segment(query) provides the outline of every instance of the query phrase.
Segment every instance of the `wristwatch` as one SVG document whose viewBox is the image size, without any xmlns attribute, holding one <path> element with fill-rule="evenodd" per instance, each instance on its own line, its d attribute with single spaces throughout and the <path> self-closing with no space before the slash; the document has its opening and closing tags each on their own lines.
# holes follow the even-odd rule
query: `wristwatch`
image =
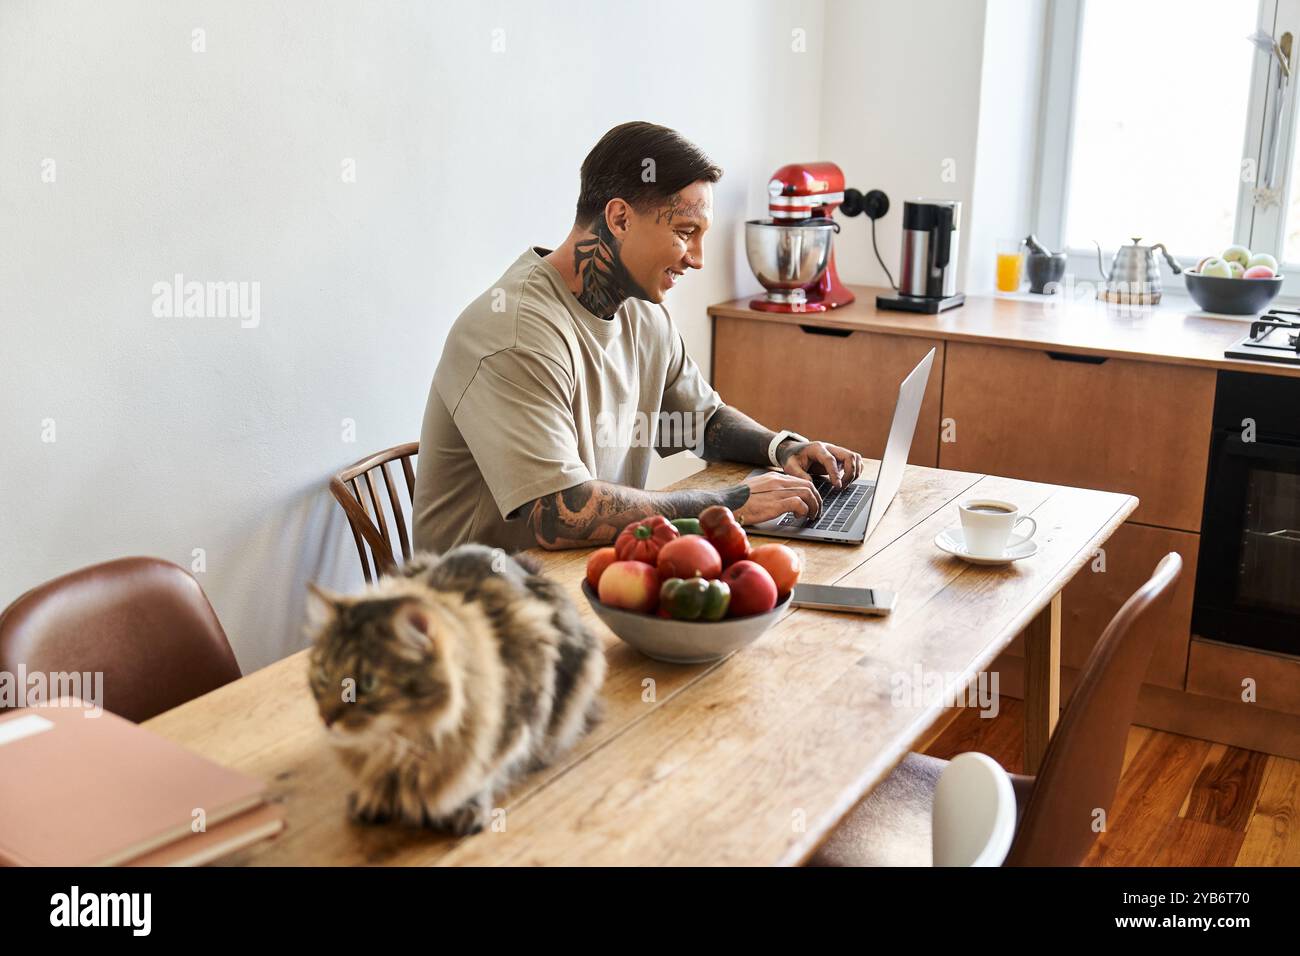
<svg viewBox="0 0 1300 956">
<path fill-rule="evenodd" d="M 769 446 L 768 453 L 770 462 L 774 466 L 780 467 L 780 463 L 776 456 L 777 450 L 782 442 L 786 439 L 790 438 L 800 442 L 807 442 L 810 440 L 797 433 L 790 430 L 780 430 L 774 437 Z"/>
</svg>

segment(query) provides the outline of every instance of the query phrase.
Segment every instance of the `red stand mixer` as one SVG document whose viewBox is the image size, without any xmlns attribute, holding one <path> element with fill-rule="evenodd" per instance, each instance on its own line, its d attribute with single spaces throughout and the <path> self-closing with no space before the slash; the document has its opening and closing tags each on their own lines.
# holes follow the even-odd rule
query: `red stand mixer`
<svg viewBox="0 0 1300 956">
<path fill-rule="evenodd" d="M 843 172 L 834 162 L 793 163 L 777 169 L 768 183 L 770 220 L 752 220 L 746 223 L 746 253 L 752 270 L 768 294 L 750 301 L 751 309 L 772 312 L 820 312 L 852 303 L 855 297 L 841 282 L 836 271 L 831 236 L 840 229 L 832 215 L 841 205 L 846 215 L 854 216 L 867 210 L 870 202 L 884 203 L 877 215 L 883 215 L 889 204 L 883 193 L 874 190 L 866 195 L 855 189 L 846 189 Z"/>
</svg>

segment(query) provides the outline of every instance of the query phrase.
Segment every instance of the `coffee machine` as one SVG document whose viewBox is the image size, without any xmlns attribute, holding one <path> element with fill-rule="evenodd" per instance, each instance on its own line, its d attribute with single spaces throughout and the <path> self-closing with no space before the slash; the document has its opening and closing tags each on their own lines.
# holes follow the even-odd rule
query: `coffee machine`
<svg viewBox="0 0 1300 956">
<path fill-rule="evenodd" d="M 856 215 L 862 194 L 856 190 L 846 190 L 844 173 L 832 162 L 794 163 L 781 167 L 772 176 L 768 185 L 770 219 L 746 222 L 746 253 L 752 270 L 768 293 L 751 301 L 750 308 L 771 312 L 821 312 L 854 302 L 854 295 L 840 282 L 835 266 L 831 235 L 840 229 L 832 215 L 844 203 L 846 214 Z"/>
<path fill-rule="evenodd" d="M 881 295 L 877 297 L 877 308 L 934 314 L 964 304 L 964 295 L 956 290 L 956 274 L 959 246 L 961 207 L 960 201 L 918 199 L 904 202 L 902 257 L 897 295 Z"/>
</svg>

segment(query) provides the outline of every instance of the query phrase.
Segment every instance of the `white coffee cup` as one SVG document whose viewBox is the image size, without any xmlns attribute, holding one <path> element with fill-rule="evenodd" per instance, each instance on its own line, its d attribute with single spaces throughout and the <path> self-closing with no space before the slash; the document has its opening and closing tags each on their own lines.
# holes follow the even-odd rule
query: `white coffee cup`
<svg viewBox="0 0 1300 956">
<path fill-rule="evenodd" d="M 965 548 L 971 554 L 977 557 L 994 558 L 1003 557 L 1013 531 L 1023 522 L 1029 522 L 1031 529 L 1025 538 L 1030 540 L 1037 532 L 1036 522 L 1030 515 L 1021 515 L 1017 506 L 1009 502 L 995 499 L 973 498 L 958 504 Z"/>
</svg>

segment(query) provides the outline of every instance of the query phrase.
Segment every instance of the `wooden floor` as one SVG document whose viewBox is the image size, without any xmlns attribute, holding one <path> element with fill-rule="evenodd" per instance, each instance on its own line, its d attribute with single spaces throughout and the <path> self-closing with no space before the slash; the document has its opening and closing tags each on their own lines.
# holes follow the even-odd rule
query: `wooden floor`
<svg viewBox="0 0 1300 956">
<path fill-rule="evenodd" d="M 1300 866 L 1300 762 L 1133 725 L 1129 733 L 1124 768 L 1106 832 L 1102 833 L 1084 865 L 1096 866 Z M 997 760 L 1008 772 L 1023 772 L 1023 702 L 1003 697 L 996 718 L 980 718 L 978 709 L 963 709 L 924 752 L 947 759 L 965 751 L 982 751 Z"/>
</svg>

